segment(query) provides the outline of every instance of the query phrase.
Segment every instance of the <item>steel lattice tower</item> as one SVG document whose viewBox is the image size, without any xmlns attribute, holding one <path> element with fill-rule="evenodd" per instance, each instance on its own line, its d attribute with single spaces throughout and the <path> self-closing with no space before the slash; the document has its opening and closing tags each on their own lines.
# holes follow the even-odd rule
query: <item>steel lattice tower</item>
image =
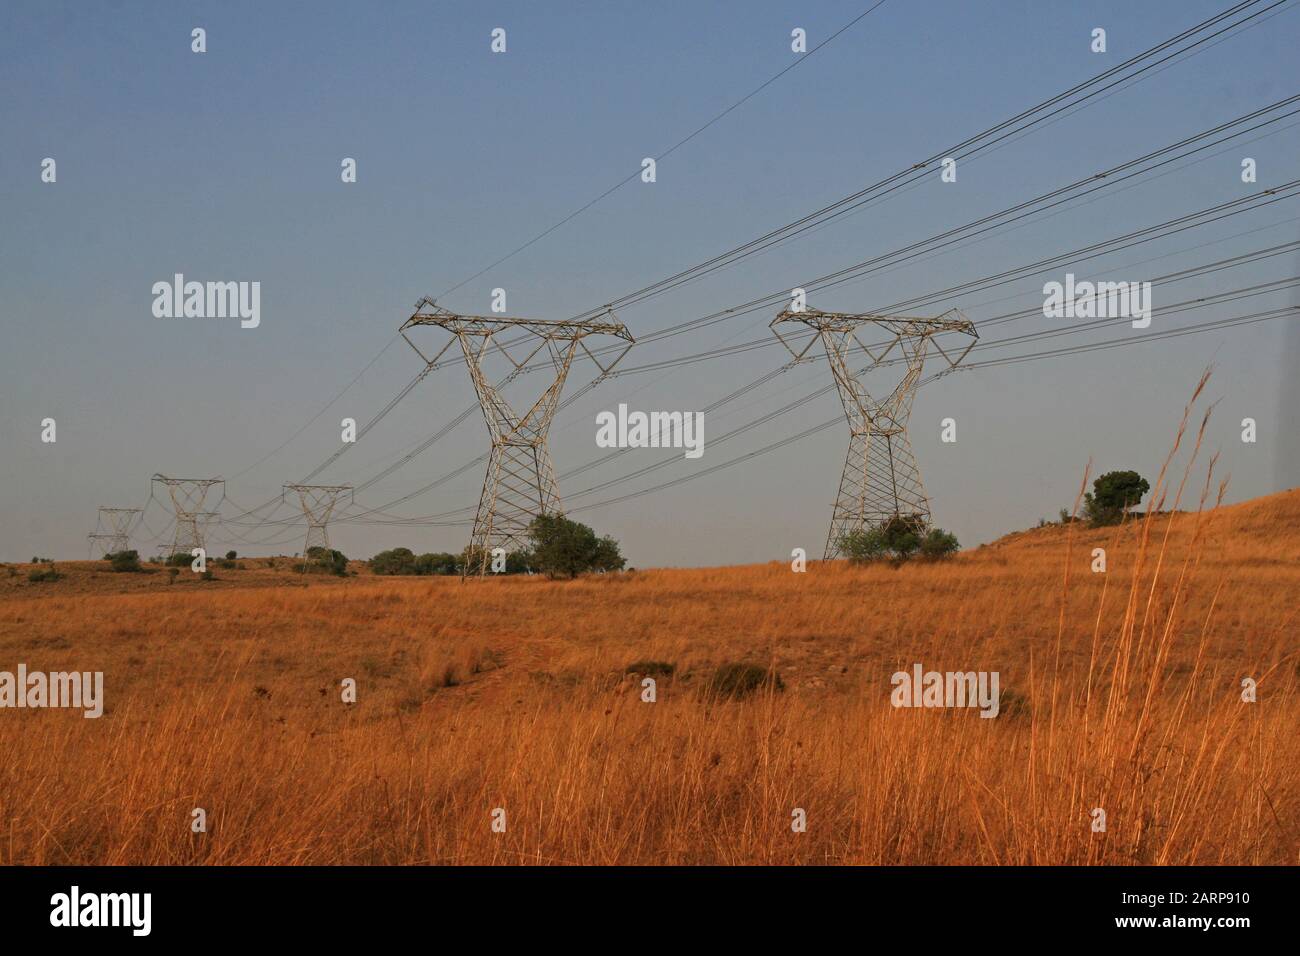
<svg viewBox="0 0 1300 956">
<path fill-rule="evenodd" d="M 215 485 L 222 484 L 224 496 L 224 478 L 198 479 L 171 478 L 157 473 L 152 480 L 167 487 L 172 504 L 176 525 L 170 554 L 190 554 L 194 548 L 204 548 L 201 522 L 218 516 L 218 512 L 204 511 L 203 506 L 210 488 Z"/>
<path fill-rule="evenodd" d="M 317 547 L 329 550 L 327 525 L 339 501 L 346 496 L 351 500 L 353 490 L 351 485 L 326 486 L 322 485 L 288 484 L 283 486 L 282 501 L 285 492 L 292 491 L 298 495 L 301 508 L 307 520 L 308 527 L 305 546 L 302 553 L 305 559 L 312 548 Z"/>
<path fill-rule="evenodd" d="M 955 309 L 936 319 L 824 312 L 809 310 L 780 312 L 769 326 L 798 362 L 804 361 L 811 346 L 821 340 L 850 428 L 850 441 L 824 553 L 826 560 L 838 557 L 843 536 L 877 526 L 896 516 L 919 519 L 927 527 L 931 521 L 930 505 L 906 431 L 911 408 L 928 348 L 931 344 L 952 368 L 962 361 L 978 339 L 974 325 Z M 900 383 L 882 400 L 872 399 L 860 377 L 868 371 L 891 364 L 902 364 L 905 370 Z M 802 324 L 816 334 L 797 351 L 778 327 L 794 323 Z M 947 352 L 933 337 L 944 333 L 956 333 L 971 337 L 960 351 Z M 869 347 L 858 338 L 858 331 L 865 325 L 890 337 Z M 849 366 L 850 353 L 859 350 L 867 356 L 869 363 L 855 373 Z"/>
<path fill-rule="evenodd" d="M 418 302 L 414 314 L 400 327 L 404 338 L 430 367 L 455 342 L 459 343 L 489 431 L 492 448 L 471 538 L 465 572 L 475 562 L 481 575 L 487 571 L 492 549 L 519 550 L 527 547 L 527 529 L 537 515 L 559 513 L 561 504 L 546 440 L 572 360 L 579 348 L 596 364 L 604 378 L 635 342 L 625 326 L 607 308 L 604 319 L 589 321 L 556 321 L 454 314 L 426 297 Z M 524 414 L 517 413 L 500 390 L 522 372 L 535 358 L 543 369 L 548 363 L 552 376 L 550 384 Z M 438 326 L 454 336 L 430 360 L 405 333 L 414 326 Z M 611 335 L 629 343 L 609 362 L 603 364 L 582 342 L 589 335 Z M 484 372 L 483 361 L 493 354 L 502 356 L 513 369 L 500 385 L 493 385 Z M 500 342 L 495 336 L 506 331 L 525 333 L 512 342 Z"/>
<path fill-rule="evenodd" d="M 135 516 L 142 513 L 142 509 L 112 508 L 100 506 L 98 510 L 96 531 L 89 534 L 88 538 L 92 544 L 98 543 L 103 556 L 129 550 L 130 536 L 130 529 Z M 101 533 L 100 528 L 108 529 Z"/>
</svg>

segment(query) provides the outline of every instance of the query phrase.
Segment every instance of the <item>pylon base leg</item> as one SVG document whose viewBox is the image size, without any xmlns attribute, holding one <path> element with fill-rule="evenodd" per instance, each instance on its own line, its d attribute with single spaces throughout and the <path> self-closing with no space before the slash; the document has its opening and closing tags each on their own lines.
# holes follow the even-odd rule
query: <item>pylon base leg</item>
<svg viewBox="0 0 1300 956">
<path fill-rule="evenodd" d="M 529 541 L 528 530 L 536 516 L 560 511 L 560 501 L 552 464 L 543 445 L 504 445 L 495 446 L 492 450 L 468 549 L 464 573 L 486 574 L 492 558 L 491 552 L 498 547 L 508 552 L 528 549 Z"/>
</svg>

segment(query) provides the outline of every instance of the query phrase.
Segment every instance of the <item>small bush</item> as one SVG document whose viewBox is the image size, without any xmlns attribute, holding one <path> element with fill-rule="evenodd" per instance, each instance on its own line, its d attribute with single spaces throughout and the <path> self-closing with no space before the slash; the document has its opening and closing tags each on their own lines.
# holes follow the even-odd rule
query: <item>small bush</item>
<svg viewBox="0 0 1300 956">
<path fill-rule="evenodd" d="M 106 556 L 112 571 L 121 573 L 138 572 L 143 570 L 139 561 L 139 556 L 137 550 L 127 550 L 110 554 Z"/>
<path fill-rule="evenodd" d="M 28 580 L 33 583 L 48 582 L 58 581 L 62 576 L 52 565 L 48 568 L 42 569 L 34 569 L 28 573 Z"/>
<path fill-rule="evenodd" d="M 728 663 L 717 667 L 708 684 L 710 692 L 717 696 L 735 699 L 743 698 L 764 687 L 769 686 L 778 691 L 784 690 L 784 684 L 778 672 L 754 664 L 738 663 Z"/>
<path fill-rule="evenodd" d="M 167 556 L 165 563 L 168 566 L 177 568 L 191 566 L 193 559 L 188 553 L 182 552 L 177 552 Z"/>
<path fill-rule="evenodd" d="M 999 716 L 1010 718 L 1015 717 L 1027 717 L 1031 712 L 1030 700 L 1025 696 L 1008 689 L 1003 689 L 999 695 Z"/>
<path fill-rule="evenodd" d="M 229 550 L 225 555 L 225 559 L 228 561 L 234 561 L 238 556 L 236 550 Z"/>
<path fill-rule="evenodd" d="M 641 660 L 629 664 L 624 671 L 628 674 L 637 674 L 654 677 L 669 677 L 675 672 L 675 665 L 669 662 L 650 660 Z"/>
<path fill-rule="evenodd" d="M 427 575 L 446 576 L 458 574 L 460 570 L 459 560 L 456 555 L 449 553 L 424 553 L 414 559 L 413 573 L 420 575 Z"/>
<path fill-rule="evenodd" d="M 369 561 L 370 568 L 373 573 L 379 575 L 406 575 L 415 573 L 416 561 L 414 553 L 409 549 L 402 547 L 376 553 Z"/>
<path fill-rule="evenodd" d="M 937 528 L 927 529 L 925 519 L 919 515 L 896 515 L 873 527 L 860 529 L 845 535 L 839 539 L 839 548 L 851 562 L 858 563 L 886 560 L 899 564 L 918 554 L 924 559 L 935 560 L 947 557 L 959 549 L 956 536 Z"/>
<path fill-rule="evenodd" d="M 936 528 L 930 530 L 921 541 L 919 550 L 920 556 L 923 560 L 933 561 L 945 559 L 958 551 L 960 547 L 956 536 L 941 529 Z"/>
<path fill-rule="evenodd" d="M 317 546 L 308 549 L 306 559 L 300 570 L 304 572 L 313 571 L 322 571 L 339 576 L 346 575 L 348 558 L 341 552 Z"/>
<path fill-rule="evenodd" d="M 462 568 L 462 556 L 444 552 L 416 555 L 408 548 L 398 548 L 380 552 L 368 561 L 372 573 L 379 575 L 448 576 L 459 574 Z M 507 571 L 511 571 L 513 554 L 507 556 Z"/>
</svg>

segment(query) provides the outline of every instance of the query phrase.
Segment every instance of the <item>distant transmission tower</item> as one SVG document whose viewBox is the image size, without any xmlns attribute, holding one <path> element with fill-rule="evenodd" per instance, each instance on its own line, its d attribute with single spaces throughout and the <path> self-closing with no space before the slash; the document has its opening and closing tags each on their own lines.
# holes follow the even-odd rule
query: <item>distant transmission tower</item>
<svg viewBox="0 0 1300 956">
<path fill-rule="evenodd" d="M 930 523 L 930 506 L 905 429 L 929 344 L 953 367 L 963 360 L 978 338 L 974 325 L 955 309 L 938 318 L 917 318 L 824 312 L 808 309 L 801 311 L 784 310 L 769 325 L 798 362 L 803 360 L 815 341 L 821 340 L 850 426 L 850 442 L 825 549 L 825 559 L 837 558 L 844 535 L 875 527 L 896 516 L 919 519 L 927 527 Z M 860 379 L 868 371 L 895 362 L 906 367 L 900 383 L 882 400 L 873 400 Z M 797 351 L 782 333 L 780 326 L 799 323 L 817 333 Z M 959 333 L 971 338 L 959 352 L 948 353 L 932 338 L 943 333 Z M 864 325 L 889 337 L 868 347 L 857 336 Z M 849 366 L 850 352 L 863 352 L 869 363 L 855 373 Z"/>
<path fill-rule="evenodd" d="M 546 440 L 573 357 L 579 348 L 599 367 L 602 377 L 607 376 L 635 342 L 625 326 L 607 309 L 608 320 L 570 322 L 462 315 L 450 312 L 426 297 L 417 302 L 416 311 L 400 328 L 409 345 L 431 366 L 453 343 L 450 339 L 431 360 L 405 334 L 413 326 L 432 325 L 449 331 L 459 343 L 492 439 L 490 459 L 474 524 L 465 574 L 475 562 L 479 574 L 486 573 L 493 549 L 518 550 L 527 546 L 527 529 L 535 517 L 560 511 L 560 499 Z M 539 365 L 549 361 L 552 379 L 539 398 L 522 415 L 516 412 L 500 391 L 540 355 Z M 605 365 L 581 341 L 596 334 L 616 336 L 630 343 Z M 513 369 L 499 385 L 492 385 L 483 369 L 484 358 L 499 353 Z M 502 342 L 495 337 L 503 331 L 525 333 L 514 341 Z"/>
<path fill-rule="evenodd" d="M 220 478 L 204 479 L 180 479 L 157 474 L 151 480 L 166 486 L 172 503 L 175 519 L 175 528 L 171 554 L 190 554 L 193 548 L 203 548 L 202 522 L 217 517 L 219 513 L 202 510 L 210 487 L 220 484 L 224 487 L 224 480 Z"/>
<path fill-rule="evenodd" d="M 282 499 L 285 492 L 293 491 L 298 495 L 301 508 L 307 520 L 308 527 L 305 546 L 302 553 L 305 559 L 312 548 L 317 547 L 329 550 L 327 525 L 339 501 L 344 497 L 352 498 L 352 485 L 326 486 L 322 485 L 287 484 L 283 486 Z"/>
<path fill-rule="evenodd" d="M 100 506 L 98 510 L 96 531 L 87 535 L 93 546 L 97 544 L 103 556 L 129 550 L 131 524 L 134 522 L 135 516 L 141 514 L 141 509 L 113 508 Z"/>
</svg>

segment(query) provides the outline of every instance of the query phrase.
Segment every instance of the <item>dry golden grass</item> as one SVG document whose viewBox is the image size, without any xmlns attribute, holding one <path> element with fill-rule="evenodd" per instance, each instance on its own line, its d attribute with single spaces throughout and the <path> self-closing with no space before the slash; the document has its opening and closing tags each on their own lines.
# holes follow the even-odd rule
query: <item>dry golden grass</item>
<svg viewBox="0 0 1300 956">
<path fill-rule="evenodd" d="M 1300 784 L 1295 596 L 1300 592 L 1300 490 L 1236 506 L 1185 510 L 1096 531 L 1073 525 L 1029 531 L 941 564 L 863 568 L 813 563 L 805 575 L 780 565 L 634 573 L 571 581 L 359 578 L 242 586 L 235 571 L 221 589 L 155 583 L 118 594 L 115 581 L 9 589 L 0 603 L 0 668 L 104 670 L 107 706 L 99 721 L 62 711 L 0 710 L 0 864 L 520 863 L 1209 864 L 1296 863 Z M 999 670 L 1004 696 L 1002 715 L 889 707 L 890 674 L 919 661 L 932 670 Z M 787 688 L 737 701 L 711 700 L 704 687 L 713 667 L 729 660 L 775 665 Z M 651 705 L 625 666 L 647 658 L 675 664 Z M 1180 484 L 1163 480 L 1152 496 L 1174 510 Z M 1107 548 L 1109 572 L 1091 574 L 1092 548 Z M 208 833 L 190 832 L 191 808 L 207 809 Z M 340 680 L 356 678 L 359 702 L 341 702 Z M 1240 681 L 1258 679 L 1258 703 L 1242 702 Z M 1107 832 L 1091 832 L 1091 808 L 1107 810 Z M 507 832 L 491 832 L 490 812 L 506 808 Z M 793 808 L 807 810 L 807 833 L 791 832 Z"/>
</svg>

